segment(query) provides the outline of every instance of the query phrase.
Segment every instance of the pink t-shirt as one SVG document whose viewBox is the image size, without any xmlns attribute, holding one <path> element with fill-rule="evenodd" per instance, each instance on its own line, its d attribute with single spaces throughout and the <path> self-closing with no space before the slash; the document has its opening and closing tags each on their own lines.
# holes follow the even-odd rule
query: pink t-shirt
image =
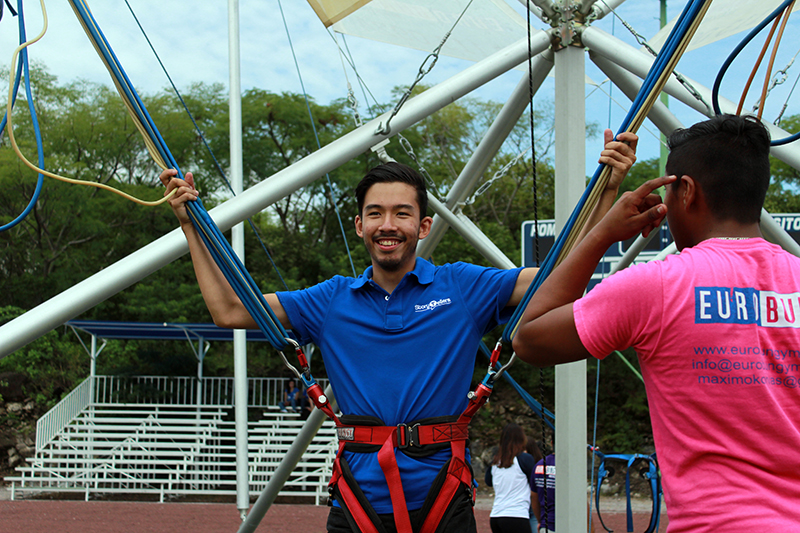
<svg viewBox="0 0 800 533">
<path fill-rule="evenodd" d="M 669 518 L 669 532 L 800 531 L 800 273 L 800 259 L 761 239 L 733 240 L 709 239 L 664 261 L 634 266 L 603 281 L 574 305 L 574 318 L 581 341 L 591 354 L 601 360 L 614 350 L 635 347 L 644 377 Z"/>
</svg>

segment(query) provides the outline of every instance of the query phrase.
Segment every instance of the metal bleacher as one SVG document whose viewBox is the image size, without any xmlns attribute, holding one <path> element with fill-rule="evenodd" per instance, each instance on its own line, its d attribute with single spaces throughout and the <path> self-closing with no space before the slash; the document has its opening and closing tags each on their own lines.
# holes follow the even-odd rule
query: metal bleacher
<svg viewBox="0 0 800 533">
<path fill-rule="evenodd" d="M 23 466 L 16 467 L 17 475 L 4 478 L 10 485 L 12 499 L 34 494 L 64 492 L 82 493 L 87 500 L 94 496 L 113 494 L 150 494 L 162 501 L 183 496 L 236 495 L 235 432 L 230 378 L 187 378 L 98 376 L 85 381 L 37 422 L 36 454 Z M 250 378 L 249 383 L 248 461 L 251 497 L 258 496 L 287 452 L 304 423 L 296 412 L 282 413 L 276 407 L 284 382 L 281 378 Z M 278 496 L 300 496 L 313 498 L 316 504 L 324 503 L 337 444 L 333 422 L 325 421 Z"/>
</svg>

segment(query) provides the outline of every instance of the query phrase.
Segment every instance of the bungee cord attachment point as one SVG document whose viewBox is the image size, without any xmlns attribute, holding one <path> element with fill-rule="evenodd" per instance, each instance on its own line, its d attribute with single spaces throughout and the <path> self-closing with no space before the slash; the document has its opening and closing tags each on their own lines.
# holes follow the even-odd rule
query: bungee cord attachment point
<svg viewBox="0 0 800 533">
<path fill-rule="evenodd" d="M 509 361 L 498 369 L 495 368 L 499 361 L 499 357 L 502 349 L 502 341 L 498 341 L 490 357 L 490 363 L 486 374 L 482 382 L 478 385 L 474 391 L 470 391 L 467 395 L 469 403 L 462 416 L 472 417 L 487 401 L 492 392 L 495 381 L 512 365 L 516 358 L 516 354 L 512 353 Z"/>
<path fill-rule="evenodd" d="M 297 341 L 289 337 L 285 337 L 286 342 L 294 348 L 300 366 L 300 370 L 290 363 L 283 350 L 278 351 L 285 365 L 297 378 L 303 382 L 309 399 L 314 405 L 332 419 L 338 422 L 338 418 L 334 413 L 329 401 L 322 388 L 311 375 L 309 362 L 302 348 Z"/>
</svg>

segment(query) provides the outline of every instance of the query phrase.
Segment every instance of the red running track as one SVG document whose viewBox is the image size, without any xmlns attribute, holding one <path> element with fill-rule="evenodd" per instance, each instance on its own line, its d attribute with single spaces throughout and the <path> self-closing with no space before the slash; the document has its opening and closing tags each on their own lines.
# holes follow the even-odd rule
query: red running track
<svg viewBox="0 0 800 533">
<path fill-rule="evenodd" d="M 213 533 L 236 532 L 241 523 L 234 504 L 199 503 L 156 503 L 97 501 L 26 500 L 22 501 L 0 501 L 0 533 Z M 324 533 L 328 510 L 326 506 L 274 504 L 269 510 L 256 531 L 275 533 L 300 533 L 313 532 Z M 625 513 L 603 514 L 606 525 L 618 532 L 626 531 Z M 475 509 L 479 533 L 490 533 L 489 509 Z M 643 531 L 650 515 L 635 513 L 636 531 Z M 666 518 L 662 517 L 659 532 L 666 532 Z M 599 533 L 604 531 L 595 518 L 595 531 Z"/>
</svg>

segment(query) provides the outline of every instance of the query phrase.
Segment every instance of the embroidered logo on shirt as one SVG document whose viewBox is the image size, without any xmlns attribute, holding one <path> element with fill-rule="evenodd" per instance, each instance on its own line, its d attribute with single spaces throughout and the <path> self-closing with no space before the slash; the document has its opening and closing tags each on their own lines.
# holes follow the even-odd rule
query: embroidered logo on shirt
<svg viewBox="0 0 800 533">
<path fill-rule="evenodd" d="M 800 293 L 793 293 L 783 294 L 771 291 L 758 290 L 751 288 L 709 287 L 695 287 L 695 323 L 720 323 L 755 324 L 764 327 L 777 327 L 800 328 Z"/>
<path fill-rule="evenodd" d="M 415 312 L 421 312 L 430 311 L 437 308 L 442 306 L 451 304 L 451 298 L 444 298 L 446 299 L 433 300 L 426 304 L 420 305 L 415 305 Z"/>
</svg>

